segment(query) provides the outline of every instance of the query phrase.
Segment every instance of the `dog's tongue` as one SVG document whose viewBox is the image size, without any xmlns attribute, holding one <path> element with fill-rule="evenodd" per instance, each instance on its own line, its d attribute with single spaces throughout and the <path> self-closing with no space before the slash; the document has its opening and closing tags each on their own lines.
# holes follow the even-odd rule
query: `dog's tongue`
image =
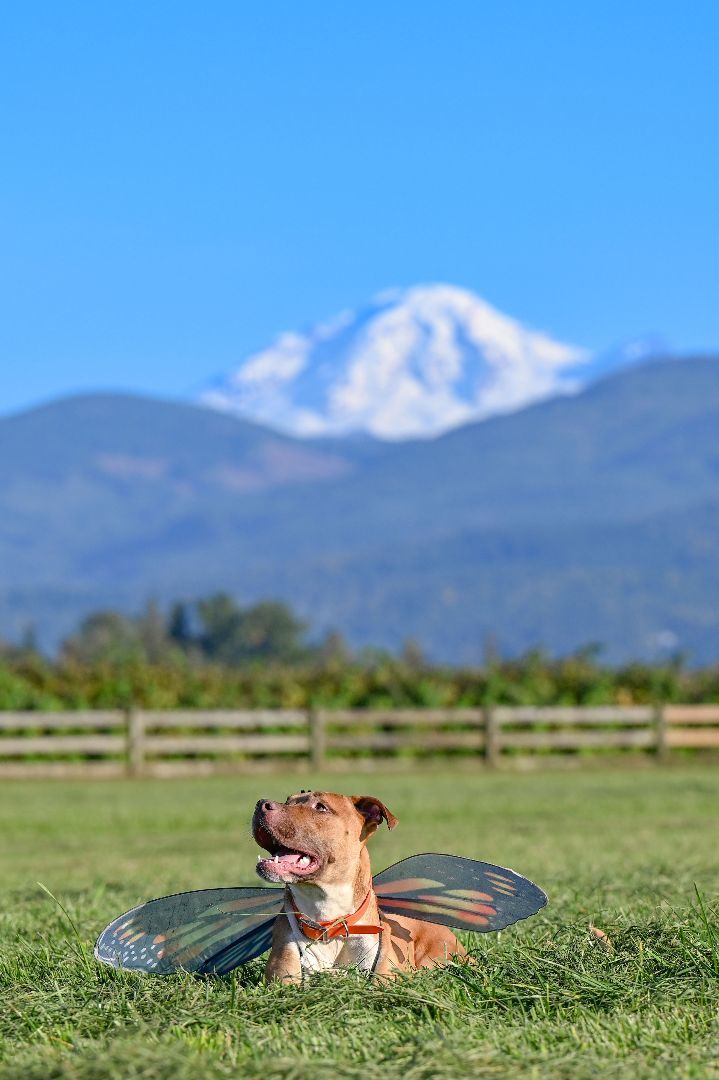
<svg viewBox="0 0 719 1080">
<path fill-rule="evenodd" d="M 282 849 L 276 854 L 275 861 L 289 869 L 301 868 L 307 865 L 310 861 L 307 856 L 299 852 L 286 849 Z"/>
</svg>

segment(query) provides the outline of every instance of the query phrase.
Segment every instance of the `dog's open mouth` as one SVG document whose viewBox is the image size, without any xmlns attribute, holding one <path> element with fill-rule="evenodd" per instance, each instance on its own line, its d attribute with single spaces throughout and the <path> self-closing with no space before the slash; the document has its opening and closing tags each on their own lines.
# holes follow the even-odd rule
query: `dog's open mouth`
<svg viewBox="0 0 719 1080">
<path fill-rule="evenodd" d="M 263 863 L 267 869 L 289 871 L 296 875 L 309 874 L 319 868 L 319 860 L 312 854 L 279 846 L 277 850 L 268 858 L 258 857 L 258 864 Z"/>
<path fill-rule="evenodd" d="M 269 853 L 268 857 L 258 856 L 257 869 L 269 874 L 275 874 L 290 873 L 297 876 L 306 876 L 317 870 L 320 865 L 320 858 L 315 854 L 304 850 L 287 847 L 274 837 L 265 825 L 258 825 L 254 831 L 254 837 L 257 843 Z"/>
</svg>

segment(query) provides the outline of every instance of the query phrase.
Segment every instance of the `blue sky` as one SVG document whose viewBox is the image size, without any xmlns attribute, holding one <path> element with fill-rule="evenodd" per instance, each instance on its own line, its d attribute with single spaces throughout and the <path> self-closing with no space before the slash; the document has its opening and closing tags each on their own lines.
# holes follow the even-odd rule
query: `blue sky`
<svg viewBox="0 0 719 1080">
<path fill-rule="evenodd" d="M 678 349 L 719 350 L 719 75 L 719 5 L 710 2 L 544 3 L 366 1 L 362 5 L 276 0 L 272 4 L 153 2 L 29 2 L 5 6 L 0 44 L 0 122 L 4 159 L 0 181 L 0 413 L 74 389 L 108 387 L 186 396 L 285 328 L 299 327 L 359 304 L 382 287 L 442 280 L 473 288 L 501 309 L 568 342 L 598 349 L 645 332 L 659 333 Z"/>
</svg>

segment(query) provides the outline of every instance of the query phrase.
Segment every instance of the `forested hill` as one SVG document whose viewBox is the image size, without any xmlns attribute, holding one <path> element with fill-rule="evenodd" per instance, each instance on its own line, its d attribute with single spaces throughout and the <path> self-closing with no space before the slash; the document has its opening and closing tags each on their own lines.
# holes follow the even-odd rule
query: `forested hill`
<svg viewBox="0 0 719 1080">
<path fill-rule="evenodd" d="M 438 659 L 477 660 L 488 634 L 508 652 L 539 644 L 561 652 L 592 640 L 606 643 L 609 656 L 647 655 L 678 646 L 703 662 L 716 657 L 719 619 L 719 359 L 697 358 L 651 363 L 615 374 L 573 397 L 556 398 L 511 415 L 465 426 L 437 439 L 391 445 L 360 441 L 308 442 L 281 436 L 248 422 L 191 406 L 116 395 L 70 398 L 0 421 L 0 636 L 17 636 L 28 621 L 35 621 L 42 643 L 52 644 L 87 611 L 107 606 L 133 610 L 150 597 L 163 601 L 226 589 L 247 601 L 268 595 L 286 600 L 319 629 L 335 625 L 353 641 L 395 647 L 406 637 L 416 638 Z"/>
</svg>

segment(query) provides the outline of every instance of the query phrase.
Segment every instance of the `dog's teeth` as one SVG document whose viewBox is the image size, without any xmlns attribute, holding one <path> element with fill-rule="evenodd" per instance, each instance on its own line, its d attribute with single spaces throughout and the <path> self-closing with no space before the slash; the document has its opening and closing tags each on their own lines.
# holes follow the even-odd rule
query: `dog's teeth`
<svg viewBox="0 0 719 1080">
<path fill-rule="evenodd" d="M 273 860 L 273 861 L 277 863 L 279 862 L 279 858 L 278 854 L 275 854 Z"/>
<path fill-rule="evenodd" d="M 298 865 L 304 866 L 309 865 L 310 859 L 308 855 L 304 855 L 298 860 Z"/>
</svg>

